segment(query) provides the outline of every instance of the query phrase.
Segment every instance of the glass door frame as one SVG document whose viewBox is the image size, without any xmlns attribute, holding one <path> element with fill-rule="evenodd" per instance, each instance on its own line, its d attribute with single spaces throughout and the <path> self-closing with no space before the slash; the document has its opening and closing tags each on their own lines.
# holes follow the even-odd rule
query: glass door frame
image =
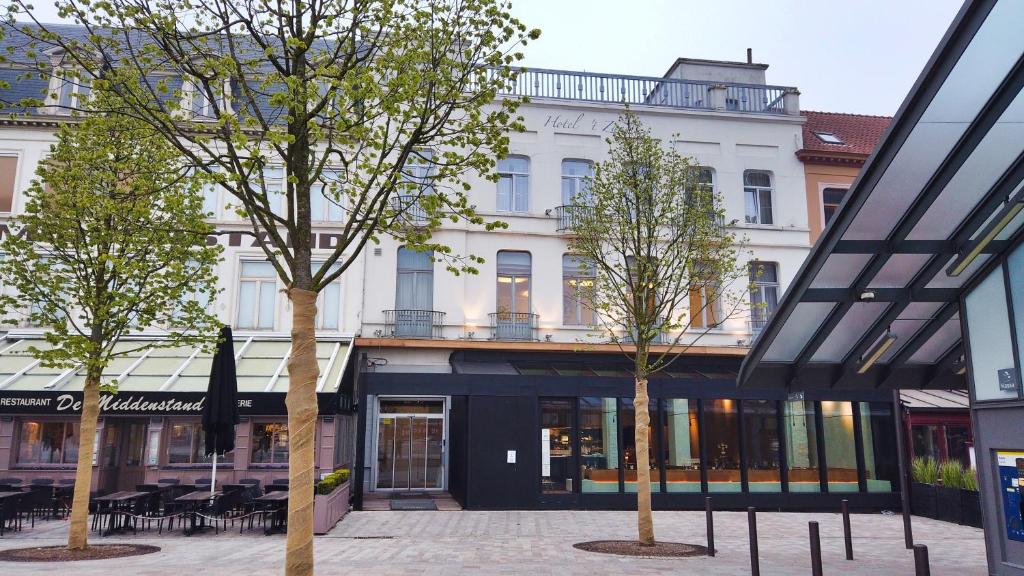
<svg viewBox="0 0 1024 576">
<path fill-rule="evenodd" d="M 372 484 L 372 491 L 381 492 L 407 492 L 414 491 L 443 492 L 448 490 L 448 433 L 450 398 L 446 396 L 395 395 L 380 395 L 375 398 L 374 407 L 373 435 Z M 430 488 L 384 488 L 378 487 L 379 475 L 379 454 L 380 422 L 382 417 L 394 418 L 411 417 L 417 417 L 442 421 L 441 456 L 441 486 Z M 382 403 L 391 400 L 412 400 L 434 402 L 440 402 L 442 406 L 442 413 L 381 413 L 380 408 Z"/>
</svg>

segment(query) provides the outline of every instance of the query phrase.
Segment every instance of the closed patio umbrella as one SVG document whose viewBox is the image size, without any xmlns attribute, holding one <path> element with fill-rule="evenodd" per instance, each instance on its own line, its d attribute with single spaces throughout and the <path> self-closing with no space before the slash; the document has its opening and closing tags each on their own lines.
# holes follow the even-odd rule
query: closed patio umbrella
<svg viewBox="0 0 1024 576">
<path fill-rule="evenodd" d="M 230 326 L 223 326 L 212 363 L 207 392 L 202 414 L 202 423 L 205 434 L 205 453 L 213 456 L 213 468 L 210 488 L 212 496 L 215 491 L 217 462 L 217 457 L 234 449 L 235 427 L 239 422 L 237 395 L 237 382 L 232 333 Z"/>
</svg>

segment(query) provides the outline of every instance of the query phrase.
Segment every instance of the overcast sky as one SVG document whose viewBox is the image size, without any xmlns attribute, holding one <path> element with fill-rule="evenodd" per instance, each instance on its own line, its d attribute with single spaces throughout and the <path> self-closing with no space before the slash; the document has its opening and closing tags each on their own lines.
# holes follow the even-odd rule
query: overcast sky
<svg viewBox="0 0 1024 576">
<path fill-rule="evenodd" d="M 745 61 L 747 47 L 752 48 L 755 62 L 769 64 L 767 83 L 797 87 L 801 92 L 801 109 L 886 115 L 894 114 L 960 7 L 962 0 L 513 0 L 513 13 L 529 26 L 542 29 L 541 39 L 527 47 L 525 65 L 534 67 L 602 72 L 661 77 L 677 57 Z M 38 16 L 45 21 L 56 21 L 52 0 L 39 0 L 35 3 Z"/>
<path fill-rule="evenodd" d="M 801 109 L 886 115 L 894 114 L 961 6 L 962 0 L 513 0 L 513 13 L 529 26 L 542 29 L 542 38 L 526 48 L 526 66 L 653 76 L 662 76 L 677 57 L 745 61 L 747 47 L 752 48 L 755 62 L 769 64 L 767 83 L 797 87 L 801 93 Z"/>
</svg>

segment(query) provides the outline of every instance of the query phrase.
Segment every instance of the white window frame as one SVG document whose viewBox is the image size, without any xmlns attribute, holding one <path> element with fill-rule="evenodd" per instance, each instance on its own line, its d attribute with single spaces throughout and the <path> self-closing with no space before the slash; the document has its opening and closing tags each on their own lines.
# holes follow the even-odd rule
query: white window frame
<svg viewBox="0 0 1024 576">
<path fill-rule="evenodd" d="M 217 119 L 213 116 L 213 102 L 207 98 L 196 81 L 187 78 L 184 83 L 182 108 L 188 118 L 198 121 L 212 121 Z M 230 80 L 224 80 L 217 99 L 222 114 L 231 112 L 230 101 Z M 195 106 L 197 97 L 202 99 L 200 110 L 196 110 Z"/>
<path fill-rule="evenodd" d="M 342 327 L 343 299 L 341 276 L 339 276 L 321 289 L 318 293 L 316 302 L 317 312 L 315 323 L 317 330 L 326 331 L 340 331 Z M 334 320 L 335 325 L 330 327 L 327 317 L 324 312 L 325 308 L 325 304 L 326 292 L 328 287 L 337 287 L 339 300 L 337 316 Z M 313 260 L 311 266 L 313 273 L 320 269 L 326 260 Z M 331 266 L 332 271 L 336 270 L 340 265 L 336 263 Z"/>
<path fill-rule="evenodd" d="M 752 260 L 748 265 L 748 275 L 750 275 L 750 268 L 754 266 L 762 266 L 766 268 L 772 268 L 774 271 L 775 281 L 770 281 L 762 280 L 761 277 L 755 278 L 751 277 L 749 278 L 751 285 L 750 291 L 751 317 L 751 324 L 753 332 L 759 330 L 753 327 L 755 322 L 765 324 L 772 316 L 777 309 L 779 300 L 781 295 L 781 289 L 779 271 L 780 267 L 778 262 L 757 260 Z M 769 302 L 767 296 L 767 289 L 775 288 L 775 307 L 754 312 L 754 300 L 753 296 L 756 291 L 760 296 L 760 302 L 765 303 Z M 759 317 L 755 318 L 755 314 Z"/>
<path fill-rule="evenodd" d="M 310 190 L 311 222 L 316 223 L 341 223 L 345 221 L 345 209 L 344 196 L 339 197 L 340 202 L 334 202 L 324 194 L 325 183 L 328 181 L 336 183 L 339 191 L 342 185 L 341 170 L 326 168 L 322 172 L 320 180 L 311 183 Z M 313 216 L 313 206 L 318 203 L 322 217 L 318 218 Z"/>
<path fill-rule="evenodd" d="M 744 207 L 744 222 L 749 225 L 759 226 L 775 226 L 777 219 L 777 206 L 774 188 L 774 175 L 772 171 L 759 169 L 749 169 L 743 171 Z M 769 179 L 769 187 L 757 186 L 748 186 L 746 183 L 746 175 L 749 173 L 755 173 L 766 174 Z M 771 222 L 764 222 L 765 216 L 762 209 L 762 204 L 761 200 L 764 193 L 768 194 L 770 200 L 771 218 Z M 747 195 L 753 193 L 756 214 L 754 223 L 750 221 L 750 214 L 747 213 Z"/>
<path fill-rule="evenodd" d="M 826 203 L 824 197 L 825 191 L 831 189 L 844 191 L 844 198 L 849 192 L 849 184 L 819 184 L 819 197 L 821 210 L 820 211 L 822 229 L 828 226 L 828 220 L 825 213 L 825 209 Z M 835 205 L 837 210 L 839 205 Z"/>
<path fill-rule="evenodd" d="M 277 308 L 278 300 L 276 293 L 277 287 L 277 275 L 267 276 L 243 276 L 244 263 L 251 262 L 255 263 L 266 262 L 265 258 L 261 259 L 256 257 L 243 257 L 238 260 L 238 269 L 236 287 L 235 325 L 238 329 L 247 330 L 273 331 L 276 325 Z M 239 319 L 242 308 L 242 285 L 247 282 L 255 283 L 255 300 L 248 305 L 253 308 L 252 315 L 254 320 L 252 326 L 242 326 Z M 260 304 L 260 296 L 265 284 L 270 284 L 274 295 L 273 308 L 271 312 L 270 326 L 261 327 Z"/>
<path fill-rule="evenodd" d="M 566 303 L 566 298 L 571 297 L 566 294 L 566 283 L 572 281 L 589 280 L 596 283 L 596 270 L 588 270 L 586 274 L 582 274 L 578 270 L 572 271 L 567 270 L 565 263 L 565 256 L 576 256 L 572 254 L 563 254 L 562 272 L 563 326 L 578 327 L 585 327 L 597 325 L 597 314 L 596 310 L 585 302 L 579 296 L 579 290 L 577 286 L 573 288 L 574 296 L 572 297 L 571 305 L 574 310 L 575 316 L 579 318 L 580 322 L 569 322 L 570 319 L 565 317 Z M 586 322 L 589 311 L 589 323 Z"/>
<path fill-rule="evenodd" d="M 45 102 L 49 113 L 55 115 L 71 115 L 74 109 L 80 108 L 84 101 L 81 96 L 85 87 L 85 100 L 91 95 L 91 80 L 85 79 L 86 72 L 80 72 L 81 77 L 67 82 L 70 86 L 67 103 L 63 102 L 63 93 L 66 75 L 72 70 L 67 67 L 58 67 L 50 78 L 48 93 Z"/>
<path fill-rule="evenodd" d="M 509 201 L 509 206 L 505 208 L 497 204 L 497 197 L 498 188 L 495 189 L 496 195 L 496 209 L 498 212 L 515 213 L 528 213 L 530 201 L 530 174 L 531 160 L 529 156 L 517 154 L 512 154 L 502 160 L 522 159 L 526 161 L 526 172 L 504 171 L 498 168 L 499 181 L 496 186 L 500 187 L 500 183 L 503 179 L 507 178 L 511 179 Z M 526 180 L 526 206 L 520 206 L 516 204 L 517 193 L 516 176 L 524 176 Z"/>
<path fill-rule="evenodd" d="M 573 194 L 568 198 L 565 197 L 564 188 L 560 187 L 561 199 L 563 205 L 584 205 L 578 202 L 574 202 L 574 199 L 583 198 L 587 197 L 587 192 L 583 189 L 586 178 L 592 178 L 594 174 L 594 163 L 592 160 L 577 158 L 563 158 L 560 165 L 561 173 L 561 185 L 564 186 L 565 181 L 572 181 Z M 587 164 L 589 169 L 589 173 L 585 175 L 566 174 L 565 167 L 567 162 L 571 162 Z"/>
</svg>

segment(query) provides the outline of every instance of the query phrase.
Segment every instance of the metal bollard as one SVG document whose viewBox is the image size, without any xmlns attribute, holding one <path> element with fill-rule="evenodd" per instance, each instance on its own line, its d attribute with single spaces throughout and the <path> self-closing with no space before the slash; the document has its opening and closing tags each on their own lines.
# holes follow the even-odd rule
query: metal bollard
<svg viewBox="0 0 1024 576">
<path fill-rule="evenodd" d="M 705 505 L 707 533 L 707 542 L 708 556 L 713 557 L 715 556 L 714 532 L 714 527 L 712 505 L 712 497 L 705 497 Z"/>
<path fill-rule="evenodd" d="M 915 566 L 915 576 L 930 576 L 930 570 L 928 554 L 928 550 L 926 545 L 915 544 L 913 547 Z"/>
<path fill-rule="evenodd" d="M 853 550 L 851 526 L 850 522 L 848 500 L 843 498 L 841 505 L 843 520 L 846 560 L 853 560 Z"/>
<path fill-rule="evenodd" d="M 823 576 L 819 526 L 818 522 L 810 521 L 809 526 L 811 561 L 812 576 Z"/>
<path fill-rule="evenodd" d="M 750 546 L 751 576 L 760 576 L 759 565 L 759 559 L 757 538 L 756 515 L 755 507 L 747 507 L 748 514 L 749 536 Z"/>
</svg>

